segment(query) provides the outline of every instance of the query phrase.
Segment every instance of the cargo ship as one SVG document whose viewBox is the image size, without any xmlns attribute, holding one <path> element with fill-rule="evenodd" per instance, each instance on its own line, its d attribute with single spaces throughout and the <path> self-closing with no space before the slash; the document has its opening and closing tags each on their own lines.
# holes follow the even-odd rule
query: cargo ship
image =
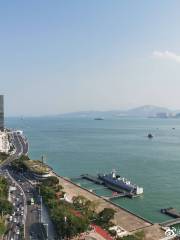
<svg viewBox="0 0 180 240">
<path fill-rule="evenodd" d="M 132 183 L 128 180 L 123 177 L 116 175 L 116 173 L 114 169 L 110 174 L 98 174 L 98 178 L 102 181 L 104 185 L 108 187 L 110 189 L 114 191 L 122 193 L 123 192 L 125 192 L 129 194 L 129 196 L 133 197 L 136 196 L 143 194 L 143 188 L 136 185 Z"/>
</svg>

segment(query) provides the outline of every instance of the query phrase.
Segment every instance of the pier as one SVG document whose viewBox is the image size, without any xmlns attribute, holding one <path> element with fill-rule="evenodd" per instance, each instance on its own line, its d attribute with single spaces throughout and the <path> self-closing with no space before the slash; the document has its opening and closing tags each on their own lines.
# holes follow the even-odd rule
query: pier
<svg viewBox="0 0 180 240">
<path fill-rule="evenodd" d="M 168 220 L 160 224 L 161 226 L 166 227 L 170 227 L 176 224 L 180 224 L 180 218 L 178 218 L 174 219 Z"/>
<path fill-rule="evenodd" d="M 80 177 L 83 179 L 85 179 L 95 183 L 96 184 L 98 184 L 103 185 L 103 181 L 102 181 L 96 177 L 88 174 L 82 174 Z"/>
<path fill-rule="evenodd" d="M 174 218 L 180 218 L 180 214 L 175 208 L 169 207 L 171 208 L 161 209 L 161 212 Z"/>
<path fill-rule="evenodd" d="M 124 208 L 113 202 L 112 202 L 104 197 L 99 196 L 95 193 L 89 190 L 79 186 L 75 183 L 73 182 L 69 179 L 58 175 L 54 172 L 51 172 L 52 176 L 54 176 L 58 177 L 60 185 L 62 185 L 66 194 L 68 198 L 69 199 L 73 199 L 74 196 L 83 196 L 92 201 L 96 202 L 97 206 L 96 210 L 97 212 L 101 211 L 105 208 L 110 208 L 114 209 L 116 213 L 115 214 L 113 221 L 114 224 L 120 226 L 127 231 L 131 233 L 138 230 L 142 230 L 150 237 L 147 239 L 155 239 L 153 240 L 162 239 L 164 236 L 164 231 L 160 225 L 158 224 L 154 224 L 148 220 L 136 214 L 125 208 Z"/>
<path fill-rule="evenodd" d="M 95 176 L 87 174 L 83 174 L 78 177 L 76 178 L 71 178 L 71 181 L 81 180 L 84 179 L 89 181 L 97 185 L 101 185 L 103 187 L 99 188 L 93 188 L 89 189 L 89 191 L 94 192 L 97 190 L 106 189 L 108 189 L 112 191 L 114 190 L 110 188 L 112 187 L 106 186 L 107 185 L 103 182 L 104 181 Z M 140 196 L 133 193 L 126 192 L 122 190 L 123 191 L 118 191 L 118 193 L 116 193 L 111 196 L 107 197 L 101 196 L 103 198 L 111 201 L 112 200 L 117 199 L 122 197 L 126 197 L 133 198 L 138 196 Z M 80 182 L 79 184 L 76 184 L 80 186 L 81 186 Z"/>
<path fill-rule="evenodd" d="M 91 188 L 90 191 L 94 191 L 92 192 L 99 190 L 103 190 L 108 189 L 108 188 L 104 186 L 103 188 L 103 186 L 101 187 L 97 188 L 99 187 L 95 188 Z"/>
<path fill-rule="evenodd" d="M 162 223 L 161 222 L 161 226 L 165 227 L 169 227 L 176 224 L 180 224 L 180 214 L 175 208 L 169 207 L 171 208 L 161 209 L 161 212 L 174 218 L 176 219 L 171 219 L 166 221 Z"/>
<path fill-rule="evenodd" d="M 123 197 L 128 197 L 128 194 L 126 193 L 118 193 L 120 194 L 112 195 L 112 196 L 105 198 L 111 201 L 112 200 L 117 199 Z"/>
</svg>

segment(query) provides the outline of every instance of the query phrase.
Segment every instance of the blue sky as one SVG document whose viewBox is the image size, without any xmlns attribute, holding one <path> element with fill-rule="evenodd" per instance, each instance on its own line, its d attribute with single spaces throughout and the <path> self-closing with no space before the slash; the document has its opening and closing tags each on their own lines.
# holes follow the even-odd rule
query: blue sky
<svg viewBox="0 0 180 240">
<path fill-rule="evenodd" d="M 16 0 L 1 2 L 0 13 L 0 79 L 1 93 L 5 95 L 6 109 L 6 115 L 42 115 L 85 110 L 101 110 L 124 109 L 146 104 L 165 106 L 175 109 L 180 107 L 179 93 L 180 85 L 180 16 L 179 12 L 180 6 L 180 1 L 154 0 L 149 1 L 93 0 L 55 0 L 51 1 L 41 0 L 21 1 Z"/>
</svg>

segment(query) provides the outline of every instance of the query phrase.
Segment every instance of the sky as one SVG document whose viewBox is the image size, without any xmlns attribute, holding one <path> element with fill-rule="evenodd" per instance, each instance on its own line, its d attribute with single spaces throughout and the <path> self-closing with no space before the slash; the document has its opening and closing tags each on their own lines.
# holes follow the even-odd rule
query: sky
<svg viewBox="0 0 180 240">
<path fill-rule="evenodd" d="M 12 1 L 0 1 L 0 94 L 5 94 L 5 111 L 7 116 L 33 116 L 48 115 L 88 110 L 114 110 L 131 108 L 147 104 L 168 107 L 172 109 L 180 109 L 180 16 L 179 12 L 180 6 L 180 0 L 153 0 L 149 1 L 115 0 L 33 0 L 29 1 L 16 0 Z"/>
</svg>

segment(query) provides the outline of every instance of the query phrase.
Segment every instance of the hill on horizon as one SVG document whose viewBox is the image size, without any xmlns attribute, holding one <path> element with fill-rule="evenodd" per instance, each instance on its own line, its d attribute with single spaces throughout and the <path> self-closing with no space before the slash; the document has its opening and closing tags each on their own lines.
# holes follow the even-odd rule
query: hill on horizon
<svg viewBox="0 0 180 240">
<path fill-rule="evenodd" d="M 164 107 L 162 107 L 151 105 L 144 105 L 142 106 L 126 110 L 119 110 L 101 111 L 85 111 L 73 112 L 61 114 L 57 115 L 60 117 L 85 117 L 96 118 L 100 117 L 104 118 L 111 117 L 120 117 L 124 116 L 131 117 L 154 117 L 158 114 L 160 113 L 171 114 L 180 113 L 180 111 L 174 111 Z"/>
</svg>

